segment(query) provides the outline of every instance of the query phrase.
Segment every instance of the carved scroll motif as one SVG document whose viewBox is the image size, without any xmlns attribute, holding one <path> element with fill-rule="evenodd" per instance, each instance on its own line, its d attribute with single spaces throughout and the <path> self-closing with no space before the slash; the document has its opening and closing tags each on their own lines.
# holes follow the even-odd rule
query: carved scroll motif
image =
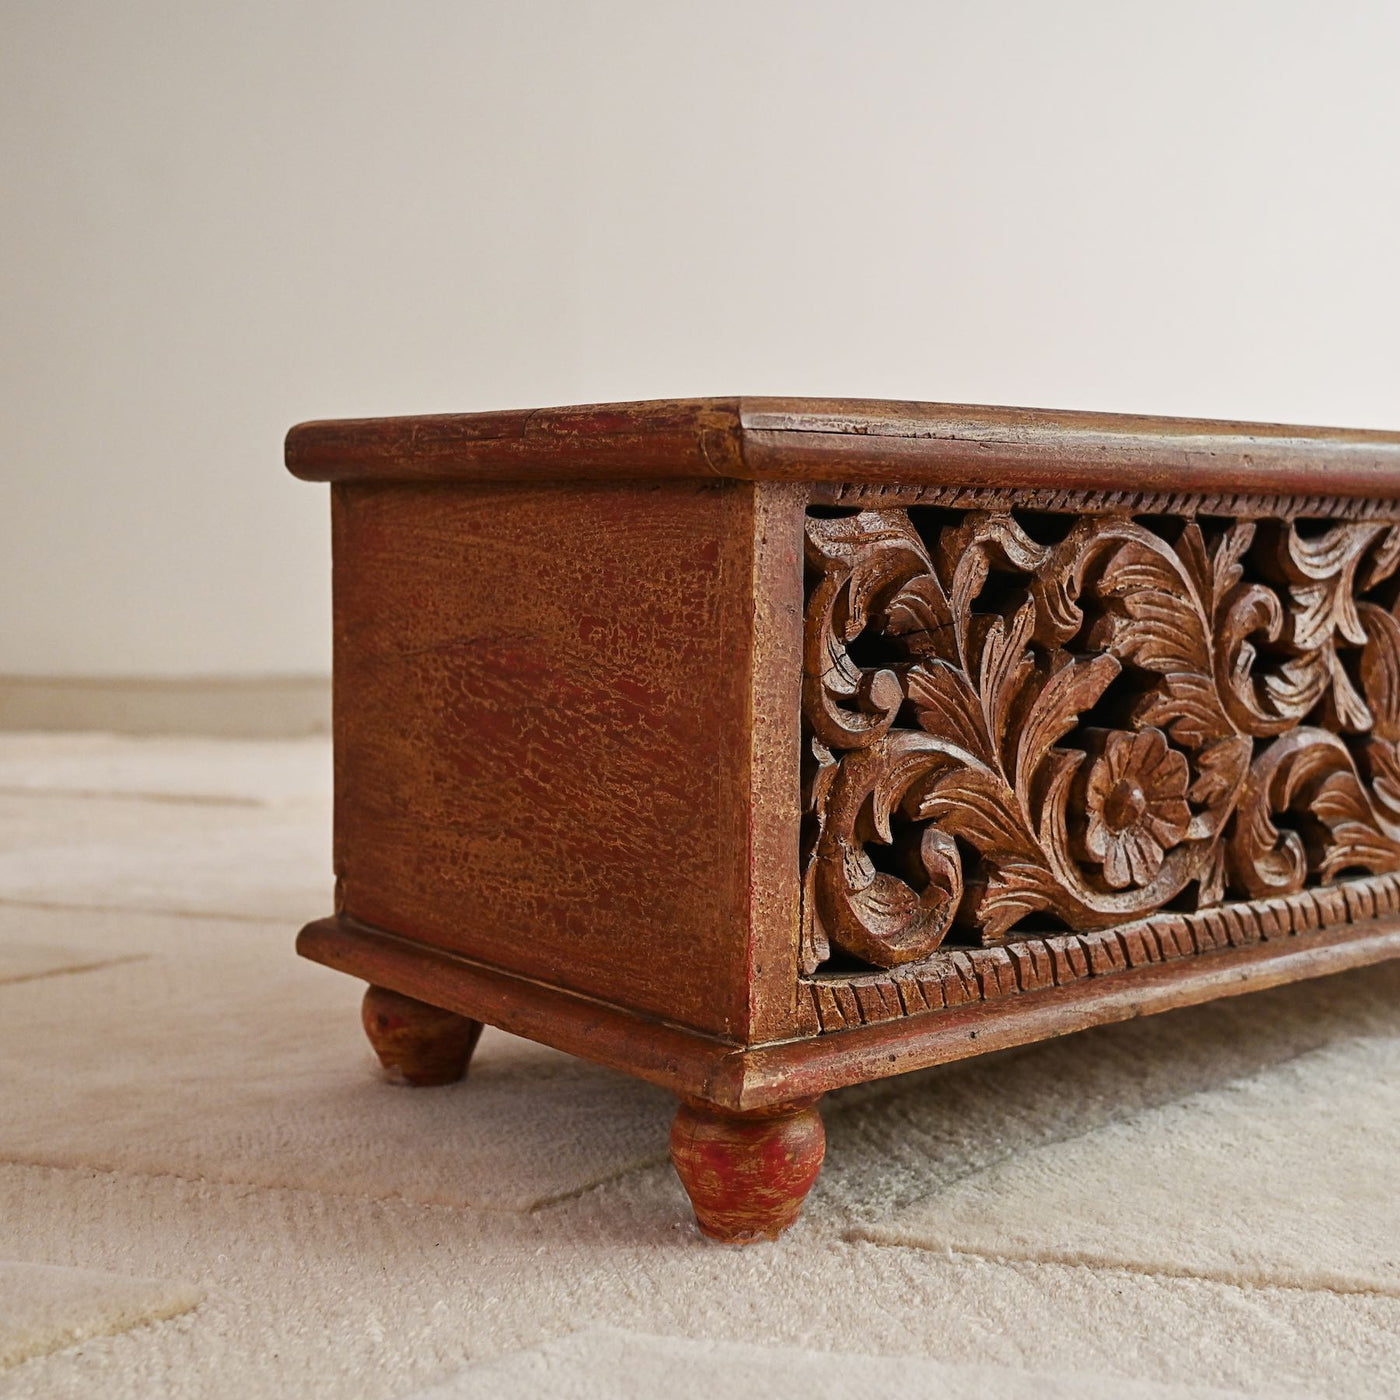
<svg viewBox="0 0 1400 1400">
<path fill-rule="evenodd" d="M 1400 630 L 1395 599 L 1400 527 L 1383 520 L 1348 521 L 1307 532 L 1294 523 L 1047 516 L 1025 523 L 1009 512 L 942 512 L 921 529 L 918 510 L 873 509 L 809 517 L 804 712 L 808 749 L 803 971 L 812 972 L 839 951 L 867 965 L 889 968 L 923 958 L 942 943 L 997 944 L 1026 921 L 1079 931 L 1116 925 L 1162 910 L 1287 894 L 1340 874 L 1400 870 Z"/>
</svg>

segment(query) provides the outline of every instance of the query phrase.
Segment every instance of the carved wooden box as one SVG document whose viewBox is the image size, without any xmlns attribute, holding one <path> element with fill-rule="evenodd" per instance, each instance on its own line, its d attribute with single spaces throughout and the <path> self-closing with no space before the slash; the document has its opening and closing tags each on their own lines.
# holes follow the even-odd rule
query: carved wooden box
<svg viewBox="0 0 1400 1400">
<path fill-rule="evenodd" d="M 794 1218 L 822 1160 L 816 1100 L 826 1089 L 1400 954 L 1400 435 L 902 403 L 739 399 L 308 424 L 290 432 L 286 462 L 297 476 L 333 483 L 337 914 L 302 931 L 303 954 L 368 980 L 365 1023 L 386 1065 L 423 1084 L 460 1077 L 483 1021 L 664 1084 L 681 1096 L 671 1151 L 704 1230 L 727 1240 L 774 1234 Z"/>
</svg>

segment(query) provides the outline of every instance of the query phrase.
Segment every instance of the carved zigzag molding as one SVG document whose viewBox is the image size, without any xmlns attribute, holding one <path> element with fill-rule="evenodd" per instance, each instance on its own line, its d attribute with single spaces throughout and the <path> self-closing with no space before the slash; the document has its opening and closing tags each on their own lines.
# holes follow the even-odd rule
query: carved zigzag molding
<svg viewBox="0 0 1400 1400">
<path fill-rule="evenodd" d="M 1157 914 L 1116 928 L 1019 940 L 993 947 L 940 950 L 922 961 L 888 972 L 818 975 L 800 981 L 823 1033 L 926 1013 L 971 1002 L 988 1002 L 1042 989 L 1118 974 L 1149 964 L 1189 958 L 1221 950 L 1281 940 L 1318 929 L 1400 915 L 1400 873 L 1358 878 L 1255 902 L 1226 904 L 1194 912 Z"/>
<path fill-rule="evenodd" d="M 992 511 L 1026 510 L 1091 514 L 1116 513 L 1178 515 L 1183 517 L 1226 516 L 1241 519 L 1273 518 L 1278 519 L 1392 520 L 1400 518 L 1400 503 L 1391 498 L 1347 497 L 1325 494 L 1307 496 L 1228 492 L 1206 494 L 1174 491 L 1090 490 L 1075 488 L 1009 489 L 956 486 L 907 486 L 896 484 L 842 483 L 814 487 L 813 503 L 853 507 L 878 508 L 917 506 Z"/>
</svg>

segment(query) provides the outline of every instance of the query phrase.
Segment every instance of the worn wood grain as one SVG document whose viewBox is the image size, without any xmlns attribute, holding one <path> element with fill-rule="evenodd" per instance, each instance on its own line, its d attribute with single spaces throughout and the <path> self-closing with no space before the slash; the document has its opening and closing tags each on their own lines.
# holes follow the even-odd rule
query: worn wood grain
<svg viewBox="0 0 1400 1400">
<path fill-rule="evenodd" d="M 863 1023 L 851 988 L 827 984 L 822 989 L 851 1019 L 839 1032 L 740 1045 L 518 975 L 339 916 L 313 922 L 303 929 L 296 945 L 303 956 L 338 970 L 641 1078 L 678 1094 L 730 1110 L 761 1109 L 842 1087 L 1125 1020 L 1400 957 L 1400 917 L 1392 915 L 1362 926 L 1343 924 L 1296 934 L 1287 940 L 1224 949 L 1123 975 L 1091 977 L 1083 955 L 1066 983 L 984 1003 L 978 994 L 953 997 L 930 1013 Z"/>
<path fill-rule="evenodd" d="M 948 938 L 994 944 L 1032 915 L 1049 915 L 1073 930 L 1119 925 L 1188 894 L 1196 908 L 1290 893 L 1344 874 L 1400 870 L 1400 623 L 1391 608 L 1400 561 L 1400 525 L 1379 520 L 1338 522 L 1304 532 L 1296 522 L 1063 516 L 1035 539 L 1015 512 L 946 513 L 921 529 L 908 508 L 888 508 L 809 518 L 803 713 L 811 741 L 807 801 L 815 831 L 807 863 L 803 966 L 809 974 L 838 951 L 883 968 L 923 959 Z M 1248 937 L 1229 905 L 1193 928 L 1217 945 Z M 1113 938 L 1085 944 L 1104 968 L 1146 954 Z M 1299 910 L 1304 918 L 1332 896 L 1322 892 Z M 981 975 L 1003 980 L 1001 964 L 985 960 Z"/>
<path fill-rule="evenodd" d="M 1400 433 L 1033 409 L 865 400 L 747 398 L 660 401 L 509 412 L 313 422 L 297 425 L 288 434 L 285 457 L 292 472 L 309 480 L 521 480 L 691 477 L 884 484 L 915 488 L 930 482 L 994 488 L 1123 490 L 1126 477 L 1139 491 L 1316 493 L 1319 469 L 1327 473 L 1327 491 L 1339 497 L 1400 495 Z"/>
<path fill-rule="evenodd" d="M 344 910 L 368 922 L 575 989 L 618 997 L 638 1007 L 718 1034 L 743 1035 L 748 1022 L 750 701 L 753 488 L 745 484 L 647 486 L 340 488 L 335 501 L 335 619 L 336 864 Z"/>
<path fill-rule="evenodd" d="M 1317 928 L 1290 941 L 1230 948 L 1171 964 L 1149 966 L 1123 976 L 1077 976 L 1070 985 L 951 1007 L 943 1013 L 847 1026 L 838 1033 L 752 1048 L 724 1065 L 710 1080 L 715 1098 L 747 1107 L 886 1077 L 1078 1032 L 1082 1030 L 1400 958 L 1400 919 L 1390 918 L 1370 925 Z"/>
<path fill-rule="evenodd" d="M 1135 923 L 1076 934 L 1028 935 L 999 946 L 936 951 L 920 961 L 888 970 L 847 970 L 819 973 L 803 980 L 814 1021 L 825 1032 L 922 1013 L 941 997 L 944 1004 L 994 1000 L 1217 951 L 1294 938 L 1313 931 L 1393 916 L 1400 908 L 1400 875 L 1392 873 L 1354 879 L 1336 888 L 1314 887 L 1262 901 L 1182 913 L 1158 913 Z M 849 992 L 855 1020 L 841 1010 Z M 951 981 L 958 994 L 945 994 Z"/>
<path fill-rule="evenodd" d="M 309 422 L 292 427 L 286 438 L 286 464 L 293 474 L 308 480 L 455 481 L 588 480 L 702 478 L 746 478 L 740 461 L 738 400 L 665 401 L 502 412 Z"/>
<path fill-rule="evenodd" d="M 704 1102 L 683 1101 L 676 1113 L 670 1135 L 670 1154 L 676 1171 L 691 1200 L 700 1230 L 711 1238 L 730 1244 L 745 1244 L 775 1238 L 795 1221 L 823 1163 L 825 1138 L 821 1117 L 810 1100 L 745 1114 L 725 1113 Z"/>
<path fill-rule="evenodd" d="M 362 1006 L 362 1024 L 386 1074 L 413 1087 L 441 1086 L 461 1080 L 482 1030 L 482 1023 L 373 984 L 366 991 Z"/>
<path fill-rule="evenodd" d="M 370 982 L 365 1025 L 385 1061 L 412 1081 L 444 1082 L 460 1071 L 484 1022 L 660 1083 L 681 1097 L 672 1154 L 704 1230 L 718 1239 L 768 1238 L 792 1220 L 820 1166 L 823 1140 L 813 1101 L 832 1088 L 1400 955 L 1400 434 L 931 404 L 733 398 L 299 425 L 287 437 L 290 469 L 334 484 L 337 915 L 302 930 L 303 954 Z"/>
</svg>

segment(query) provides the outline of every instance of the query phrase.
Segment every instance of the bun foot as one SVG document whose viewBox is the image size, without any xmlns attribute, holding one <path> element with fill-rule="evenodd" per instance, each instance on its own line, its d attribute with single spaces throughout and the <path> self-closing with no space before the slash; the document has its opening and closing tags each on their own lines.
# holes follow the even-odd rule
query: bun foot
<svg viewBox="0 0 1400 1400">
<path fill-rule="evenodd" d="M 746 1243 L 775 1238 L 796 1220 L 821 1167 L 825 1148 L 824 1128 L 813 1098 L 770 1110 L 734 1114 L 696 1101 L 683 1101 L 672 1124 L 669 1147 L 674 1167 L 692 1202 L 699 1227 L 706 1236 L 728 1243 Z"/>
<path fill-rule="evenodd" d="M 481 1032 L 483 1024 L 384 988 L 372 985 L 366 991 L 362 1007 L 362 1020 L 367 1036 L 387 1074 L 415 1087 L 440 1086 L 462 1079 Z"/>
</svg>

